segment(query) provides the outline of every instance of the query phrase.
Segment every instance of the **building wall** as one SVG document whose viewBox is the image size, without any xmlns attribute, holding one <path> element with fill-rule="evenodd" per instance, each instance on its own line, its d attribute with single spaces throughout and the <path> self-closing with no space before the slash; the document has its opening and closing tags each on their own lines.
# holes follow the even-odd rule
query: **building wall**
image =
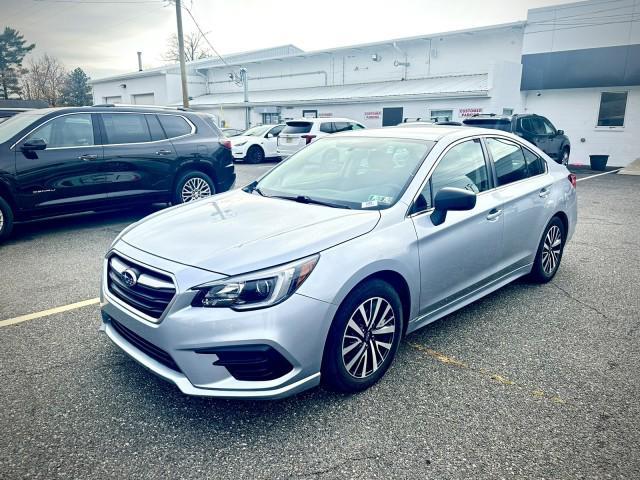
<svg viewBox="0 0 640 480">
<path fill-rule="evenodd" d="M 122 96 L 122 103 L 134 103 L 131 95 L 154 93 L 155 104 L 160 105 L 164 105 L 168 103 L 167 88 L 164 74 L 159 74 L 152 76 L 145 76 L 137 78 L 132 78 L 110 82 L 100 83 L 93 84 L 93 91 L 94 103 L 105 103 L 105 97 Z M 121 87 L 124 84 L 126 88 Z"/>
<path fill-rule="evenodd" d="M 541 91 L 539 97 L 536 92 L 526 92 L 527 111 L 534 112 L 548 117 L 557 129 L 563 129 L 570 139 L 572 148 L 570 160 L 571 164 L 589 164 L 589 155 L 602 154 L 610 155 L 608 164 L 614 166 L 625 166 L 640 157 L 640 86 L 634 87 L 547 90 Z M 601 91 L 628 91 L 624 128 L 596 127 L 600 101 Z"/>
</svg>

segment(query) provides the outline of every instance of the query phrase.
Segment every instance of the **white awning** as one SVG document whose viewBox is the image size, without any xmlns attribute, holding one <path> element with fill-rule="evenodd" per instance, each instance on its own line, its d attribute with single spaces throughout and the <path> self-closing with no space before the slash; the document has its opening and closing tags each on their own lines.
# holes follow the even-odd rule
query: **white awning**
<svg viewBox="0 0 640 480">
<path fill-rule="evenodd" d="M 209 94 L 193 98 L 190 102 L 191 107 L 229 106 L 289 105 L 308 104 L 330 104 L 353 103 L 399 100 L 415 100 L 441 98 L 489 97 L 488 80 L 488 73 L 478 74 L 456 75 L 433 77 L 415 80 L 354 84 L 331 86 L 255 91 L 249 91 L 249 103 L 243 103 L 243 91 L 229 93 Z"/>
</svg>

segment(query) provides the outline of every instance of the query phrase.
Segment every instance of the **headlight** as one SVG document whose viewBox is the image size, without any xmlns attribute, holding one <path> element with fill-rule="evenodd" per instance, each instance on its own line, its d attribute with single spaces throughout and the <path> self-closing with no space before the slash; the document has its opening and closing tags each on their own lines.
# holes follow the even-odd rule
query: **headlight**
<svg viewBox="0 0 640 480">
<path fill-rule="evenodd" d="M 244 141 L 237 143 L 233 143 L 233 146 L 242 146 L 246 144 L 247 142 L 248 141 Z"/>
<path fill-rule="evenodd" d="M 217 308 L 224 307 L 236 310 L 247 310 L 268 307 L 279 303 L 290 297 L 302 284 L 308 277 L 317 263 L 320 255 L 315 255 L 291 263 L 268 269 L 224 279 L 192 288 L 199 291 L 193 301 L 191 306 L 198 307 Z"/>
</svg>

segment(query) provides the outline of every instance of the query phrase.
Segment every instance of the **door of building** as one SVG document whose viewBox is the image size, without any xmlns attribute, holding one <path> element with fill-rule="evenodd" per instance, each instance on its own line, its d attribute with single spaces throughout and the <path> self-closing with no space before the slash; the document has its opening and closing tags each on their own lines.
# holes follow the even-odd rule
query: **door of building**
<svg viewBox="0 0 640 480">
<path fill-rule="evenodd" d="M 393 126 L 397 125 L 402 122 L 403 118 L 403 107 L 392 107 L 388 108 L 383 108 L 382 126 Z"/>
</svg>

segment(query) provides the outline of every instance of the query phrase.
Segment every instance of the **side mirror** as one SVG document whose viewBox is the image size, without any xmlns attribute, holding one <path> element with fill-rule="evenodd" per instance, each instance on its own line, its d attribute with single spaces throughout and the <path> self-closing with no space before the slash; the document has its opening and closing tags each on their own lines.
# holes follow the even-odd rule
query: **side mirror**
<svg viewBox="0 0 640 480">
<path fill-rule="evenodd" d="M 447 211 L 464 211 L 473 209 L 476 204 L 476 194 L 468 190 L 451 187 L 445 187 L 438 191 L 434 199 L 434 211 L 431 215 L 431 219 L 434 225 L 439 225 L 445 222 Z"/>
<path fill-rule="evenodd" d="M 42 139 L 33 139 L 26 142 L 20 147 L 22 151 L 26 151 L 24 152 L 30 151 L 45 150 L 47 146 L 46 142 Z"/>
<path fill-rule="evenodd" d="M 274 138 L 274 135 L 272 133 L 268 133 L 266 137 L 267 138 Z"/>
<path fill-rule="evenodd" d="M 564 130 L 557 130 L 556 133 L 558 135 L 564 135 L 565 131 L 564 133 Z"/>
</svg>

